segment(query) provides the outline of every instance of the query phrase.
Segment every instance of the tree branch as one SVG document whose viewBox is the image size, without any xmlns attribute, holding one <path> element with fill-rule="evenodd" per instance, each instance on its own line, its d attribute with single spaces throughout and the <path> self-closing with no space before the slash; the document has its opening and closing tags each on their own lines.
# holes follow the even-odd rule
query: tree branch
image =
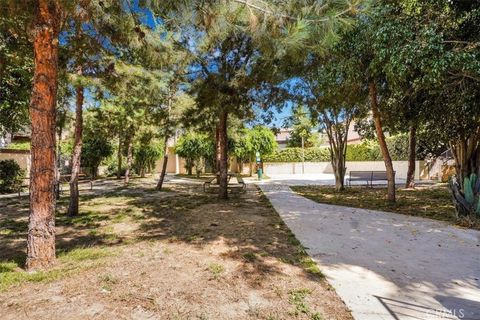
<svg viewBox="0 0 480 320">
<path fill-rule="evenodd" d="M 340 17 L 352 11 L 353 9 L 354 8 L 350 7 L 328 18 L 312 19 L 301 19 L 297 17 L 285 14 L 280 13 L 276 13 L 272 10 L 267 8 L 261 7 L 252 3 L 251 4 L 249 0 L 232 0 L 232 1 L 237 3 L 242 4 L 248 7 L 256 10 L 268 15 L 276 16 L 289 20 L 297 21 L 302 20 L 308 22 L 326 22 L 331 20 L 331 19 Z"/>
</svg>

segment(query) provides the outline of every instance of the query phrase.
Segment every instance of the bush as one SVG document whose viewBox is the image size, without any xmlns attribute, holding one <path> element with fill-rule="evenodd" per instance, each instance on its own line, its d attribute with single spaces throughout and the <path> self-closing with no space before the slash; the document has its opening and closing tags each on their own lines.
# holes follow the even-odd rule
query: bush
<svg viewBox="0 0 480 320">
<path fill-rule="evenodd" d="M 0 192 L 5 193 L 12 192 L 16 192 L 20 190 L 23 183 L 23 179 L 25 178 L 25 170 L 21 169 L 17 162 L 13 160 L 2 160 L 0 163 Z"/>
<path fill-rule="evenodd" d="M 302 162 L 302 148 L 285 148 L 287 149 L 277 150 L 273 154 L 262 157 L 264 162 Z M 330 161 L 330 156 L 328 148 L 305 148 L 305 161 L 310 162 L 317 162 Z"/>
<path fill-rule="evenodd" d="M 349 145 L 347 146 L 346 161 L 384 161 L 377 140 L 364 140 L 362 143 Z M 408 160 L 408 135 L 404 134 L 400 135 L 392 136 L 387 138 L 387 143 L 392 160 Z M 276 150 L 273 154 L 263 157 L 264 162 L 302 162 L 302 148 L 287 148 L 282 150 Z M 319 162 L 330 161 L 330 155 L 328 147 L 322 147 L 318 148 L 305 148 L 305 161 L 312 162 Z"/>
<path fill-rule="evenodd" d="M 8 145 L 7 145 L 6 149 L 17 150 L 30 150 L 31 144 L 30 146 L 30 142 L 15 142 Z"/>
<path fill-rule="evenodd" d="M 347 149 L 346 160 L 349 161 L 384 161 L 377 140 L 364 140 L 361 144 L 348 145 Z M 393 161 L 397 161 L 408 160 L 408 135 L 404 134 L 388 137 L 386 138 L 388 150 Z"/>
<path fill-rule="evenodd" d="M 407 134 L 401 134 L 393 136 L 386 138 L 389 151 L 393 161 L 402 160 L 408 160 L 409 149 L 408 136 Z M 418 150 L 418 145 L 417 148 Z"/>
<path fill-rule="evenodd" d="M 359 144 L 352 144 L 347 146 L 346 161 L 384 161 L 377 140 L 365 140 Z M 388 147 L 392 160 L 395 161 L 408 160 L 408 135 L 404 134 L 386 137 Z M 276 151 L 272 154 L 264 157 L 263 162 L 302 162 L 302 148 L 287 148 L 285 149 Z M 328 147 L 322 147 L 318 148 L 305 148 L 305 161 L 316 162 L 330 161 L 330 156 Z"/>
<path fill-rule="evenodd" d="M 374 141 L 370 140 L 366 140 L 359 144 L 353 144 L 347 146 L 346 159 L 348 161 L 382 161 L 382 156 L 378 144 Z"/>
</svg>

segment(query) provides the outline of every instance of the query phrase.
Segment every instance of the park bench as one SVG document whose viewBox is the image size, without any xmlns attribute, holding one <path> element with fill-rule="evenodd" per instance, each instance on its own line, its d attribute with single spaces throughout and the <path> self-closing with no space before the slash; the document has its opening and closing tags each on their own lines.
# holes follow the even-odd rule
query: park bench
<svg viewBox="0 0 480 320">
<path fill-rule="evenodd" d="M 388 180 L 386 171 L 351 171 L 349 172 L 348 185 L 351 186 L 351 181 L 365 181 L 367 185 L 372 187 L 374 182 L 377 181 L 386 181 Z M 394 170 L 394 174 L 395 176 L 395 172 Z"/>
<path fill-rule="evenodd" d="M 236 175 L 233 173 L 228 173 L 227 184 L 228 182 L 227 188 L 230 190 L 239 189 L 244 190 L 246 189 L 246 185 L 243 179 L 240 175 Z M 208 181 L 207 181 L 203 184 L 203 188 L 204 192 L 206 192 L 210 189 L 219 187 L 219 185 L 215 183 L 214 182 L 218 179 L 219 175 L 218 173 L 217 176 Z M 230 181 L 233 176 L 236 176 L 237 182 L 238 183 L 230 183 Z"/>
</svg>

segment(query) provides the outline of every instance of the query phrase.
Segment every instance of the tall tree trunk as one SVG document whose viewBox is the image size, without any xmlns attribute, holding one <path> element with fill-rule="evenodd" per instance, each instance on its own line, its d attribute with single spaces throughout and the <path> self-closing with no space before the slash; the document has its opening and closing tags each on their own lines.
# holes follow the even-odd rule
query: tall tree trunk
<svg viewBox="0 0 480 320">
<path fill-rule="evenodd" d="M 467 178 L 471 173 L 475 173 L 480 177 L 480 125 L 475 132 L 474 130 L 468 137 L 458 138 L 454 140 L 450 141 L 450 146 L 455 162 L 456 174 L 460 182 L 461 189 L 463 190 L 463 182 L 466 176 Z"/>
<path fill-rule="evenodd" d="M 61 178 L 61 174 L 60 170 L 61 166 L 61 142 L 62 138 L 63 128 L 61 125 L 58 129 L 57 146 L 56 163 L 57 161 L 56 170 L 56 179 L 55 196 L 58 201 L 60 198 Z"/>
<path fill-rule="evenodd" d="M 342 192 L 345 188 L 344 184 L 346 168 L 346 150 L 348 135 L 348 129 L 350 125 L 350 118 L 342 119 L 342 123 L 338 123 L 338 117 L 334 115 L 335 119 L 329 119 L 329 116 L 326 112 L 321 115 L 323 119 L 322 120 L 325 125 L 329 141 L 329 149 L 331 162 L 335 178 L 335 189 Z M 345 130 L 340 130 L 341 125 L 345 125 Z"/>
<path fill-rule="evenodd" d="M 216 137 L 215 142 L 215 170 L 214 174 L 216 175 L 217 179 L 216 183 L 219 184 L 220 184 L 220 175 L 219 177 L 220 169 L 221 156 L 220 137 L 220 126 L 221 125 L 217 124 L 215 132 Z"/>
<path fill-rule="evenodd" d="M 33 31 L 34 41 L 33 45 L 34 51 L 34 75 L 32 93 L 30 105 L 31 133 L 30 209 L 28 228 L 26 269 L 32 270 L 50 267 L 55 261 L 55 153 L 56 99 L 58 80 L 58 40 L 61 12 L 61 8 L 57 1 L 37 0 L 36 19 Z"/>
<path fill-rule="evenodd" d="M 128 184 L 130 179 L 130 173 L 132 165 L 133 155 L 133 137 L 129 137 L 128 141 L 127 150 L 127 165 L 125 175 L 125 184 Z"/>
<path fill-rule="evenodd" d="M 78 179 L 80 171 L 81 165 L 82 136 L 83 132 L 83 110 L 84 94 L 84 90 L 83 86 L 79 85 L 76 89 L 76 113 L 75 124 L 74 141 L 72 157 L 72 168 L 70 180 L 69 184 L 70 186 L 70 201 L 68 211 L 68 216 L 74 216 L 78 215 L 79 205 L 79 198 Z"/>
<path fill-rule="evenodd" d="M 409 129 L 409 148 L 408 165 L 406 183 L 405 187 L 408 188 L 414 188 L 415 186 L 415 180 L 416 158 L 416 127 L 415 125 L 411 125 Z"/>
<path fill-rule="evenodd" d="M 168 146 L 169 134 L 170 116 L 173 100 L 172 91 L 173 91 L 171 87 L 170 86 L 167 104 L 167 114 L 165 126 L 166 127 L 164 141 L 164 155 L 161 174 L 160 173 L 160 178 L 157 184 L 156 189 L 160 191 L 161 191 L 166 173 L 168 161 L 168 153 L 169 151 Z"/>
<path fill-rule="evenodd" d="M 227 124 L 228 112 L 222 111 L 219 118 L 218 135 L 218 146 L 219 152 L 218 156 L 219 162 L 219 193 L 218 195 L 220 199 L 228 199 L 228 146 L 227 138 Z"/>
<path fill-rule="evenodd" d="M 384 160 L 388 182 L 387 187 L 387 197 L 388 201 L 392 202 L 396 202 L 395 187 L 395 174 L 391 157 L 389 153 L 388 147 L 386 141 L 383 129 L 382 122 L 378 106 L 377 88 L 375 82 L 371 81 L 369 85 L 369 92 L 371 103 L 371 108 L 376 130 L 377 136 L 378 141 L 382 155 Z"/>
<path fill-rule="evenodd" d="M 169 138 L 166 134 L 164 141 L 164 154 L 162 168 L 159 181 L 158 181 L 156 189 L 160 191 L 161 191 L 166 173 L 168 161 L 168 140 Z"/>
<path fill-rule="evenodd" d="M 117 172 L 116 177 L 118 180 L 121 179 L 122 163 L 122 143 L 121 136 L 119 133 L 118 142 L 117 161 Z"/>
</svg>

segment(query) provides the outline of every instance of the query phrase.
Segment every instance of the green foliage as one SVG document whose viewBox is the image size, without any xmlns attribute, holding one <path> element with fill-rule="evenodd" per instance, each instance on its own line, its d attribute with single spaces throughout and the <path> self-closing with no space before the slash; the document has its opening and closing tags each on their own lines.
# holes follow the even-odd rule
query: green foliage
<svg viewBox="0 0 480 320">
<path fill-rule="evenodd" d="M 212 141 L 208 135 L 191 132 L 189 132 L 184 135 L 180 137 L 175 147 L 175 151 L 178 155 L 186 160 L 186 167 L 189 175 L 193 174 L 192 173 L 192 169 L 195 165 L 197 173 L 201 172 L 203 160 L 213 157 L 214 145 Z"/>
<path fill-rule="evenodd" d="M 378 161 L 382 160 L 380 149 L 378 145 L 375 141 L 371 140 L 366 140 L 359 144 L 352 144 L 347 146 L 346 159 L 348 161 Z"/>
<path fill-rule="evenodd" d="M 268 155 L 275 151 L 278 147 L 275 136 L 272 131 L 268 128 L 264 126 L 257 126 L 250 130 L 248 135 L 251 145 L 253 153 L 258 152 L 262 155 Z"/>
<path fill-rule="evenodd" d="M 91 173 L 94 178 L 97 174 L 98 168 L 103 160 L 112 155 L 113 150 L 111 142 L 108 136 L 100 134 L 99 132 L 92 132 L 86 129 L 83 139 L 83 144 L 81 158 L 81 162 L 83 167 L 90 168 Z"/>
<path fill-rule="evenodd" d="M 241 161 L 246 162 L 254 160 L 256 152 L 259 152 L 262 158 L 272 154 L 278 147 L 274 134 L 271 129 L 264 126 L 256 126 L 251 129 L 243 129 L 239 131 L 238 137 L 233 140 L 233 154 Z"/>
<path fill-rule="evenodd" d="M 382 157 L 380 149 L 377 142 L 374 140 L 365 140 L 359 144 L 351 144 L 347 146 L 346 157 L 346 161 L 382 161 Z M 392 160 L 397 161 L 404 161 L 408 159 L 408 137 L 405 135 L 398 135 L 387 138 L 387 144 L 391 153 Z M 262 159 L 266 162 L 302 162 L 302 148 L 284 148 L 286 149 L 276 151 L 272 154 L 267 156 Z M 305 148 L 305 161 L 316 162 L 330 161 L 330 155 L 327 147 L 321 147 L 319 148 Z"/>
<path fill-rule="evenodd" d="M 302 162 L 302 148 L 286 148 L 284 149 L 275 151 L 274 153 L 263 158 L 263 162 Z M 305 161 L 310 162 L 317 162 L 330 161 L 330 154 L 327 148 L 304 148 L 305 156 Z"/>
<path fill-rule="evenodd" d="M 304 148 L 317 147 L 319 144 L 319 137 L 318 133 L 314 132 L 314 122 L 311 115 L 306 108 L 302 105 L 294 105 L 292 116 L 286 121 L 285 126 L 291 127 L 292 131 L 288 140 L 288 147 L 302 147 L 302 138 L 304 139 Z"/>
<path fill-rule="evenodd" d="M 134 166 L 137 173 L 141 174 L 146 172 L 150 172 L 154 169 L 156 160 L 158 160 L 163 154 L 163 143 L 162 143 L 156 139 L 151 131 L 147 131 L 142 134 L 135 146 L 134 155 Z"/>
<path fill-rule="evenodd" d="M 30 150 L 31 145 L 30 142 L 14 142 L 16 143 L 12 143 L 7 146 L 6 149 L 19 150 Z"/>
<path fill-rule="evenodd" d="M 0 11 L 0 133 L 17 131 L 29 123 L 28 114 L 28 110 L 33 73 L 33 50 L 27 34 L 19 30 L 28 23 L 25 13 L 14 17 L 5 13 L 5 8 L 1 8 Z M 8 5 L 2 5 L 2 7 L 8 7 Z"/>
<path fill-rule="evenodd" d="M 365 140 L 359 144 L 352 144 L 347 146 L 346 161 L 380 161 L 383 159 L 378 143 L 374 140 Z M 405 134 L 398 135 L 386 138 L 387 144 L 391 157 L 393 161 L 403 161 L 408 160 L 408 136 Z"/>
<path fill-rule="evenodd" d="M 16 161 L 12 160 L 2 160 L 0 163 L 0 193 L 16 192 L 20 191 L 23 181 L 25 177 L 25 171 L 20 167 Z"/>
</svg>

